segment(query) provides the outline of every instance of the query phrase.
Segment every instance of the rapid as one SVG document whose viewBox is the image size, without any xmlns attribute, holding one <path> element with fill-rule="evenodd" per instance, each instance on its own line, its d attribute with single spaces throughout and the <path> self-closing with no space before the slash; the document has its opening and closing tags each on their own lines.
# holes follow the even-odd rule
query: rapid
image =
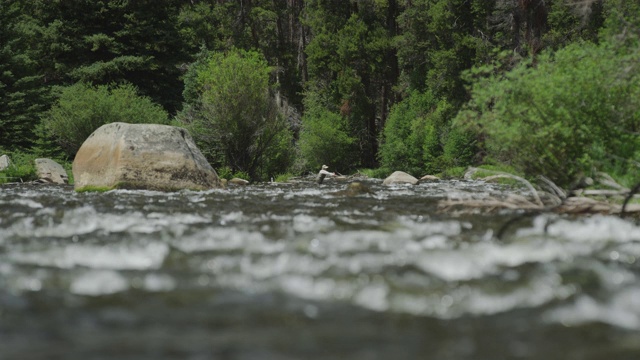
<svg viewBox="0 0 640 360">
<path fill-rule="evenodd" d="M 640 359 L 640 226 L 636 220 L 602 215 L 576 216 L 542 213 L 525 216 L 516 211 L 458 213 L 441 211 L 437 201 L 449 198 L 483 198 L 520 190 L 481 181 L 444 181 L 408 186 L 382 186 L 381 180 L 364 180 L 374 193 L 354 196 L 336 195 L 347 183 L 328 180 L 323 186 L 306 179 L 290 183 L 268 183 L 200 192 L 185 191 L 169 193 L 125 190 L 77 193 L 69 186 L 4 185 L 0 187 L 0 359 L 363 359 Z"/>
</svg>

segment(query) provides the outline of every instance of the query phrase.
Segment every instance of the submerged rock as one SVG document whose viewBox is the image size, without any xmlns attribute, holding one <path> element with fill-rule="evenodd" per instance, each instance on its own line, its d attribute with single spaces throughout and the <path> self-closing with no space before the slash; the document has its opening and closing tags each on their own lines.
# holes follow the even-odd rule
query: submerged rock
<svg viewBox="0 0 640 360">
<path fill-rule="evenodd" d="M 217 174 L 196 146 L 187 130 L 167 125 L 112 123 L 104 125 L 91 134 L 78 151 L 73 164 L 73 171 L 76 190 L 86 190 L 95 189 L 106 190 L 116 188 L 174 191 L 184 189 L 201 190 L 223 187 Z"/>
<path fill-rule="evenodd" d="M 39 182 L 59 184 L 68 184 L 68 176 L 65 170 L 61 165 L 54 161 L 50 159 L 44 158 L 35 159 L 35 167 Z"/>
<path fill-rule="evenodd" d="M 383 185 L 402 184 L 408 184 L 415 185 L 419 183 L 418 179 L 404 172 L 400 171 L 396 171 L 393 173 L 383 181 Z"/>
<path fill-rule="evenodd" d="M 331 193 L 331 195 L 338 196 L 350 196 L 348 197 L 367 194 L 374 194 L 374 192 L 367 186 L 359 182 L 353 182 L 348 185 L 346 189 Z"/>
<path fill-rule="evenodd" d="M 228 180 L 227 184 L 230 185 L 241 186 L 245 186 L 249 185 L 250 182 L 247 180 L 239 178 L 233 178 L 229 180 Z"/>
<path fill-rule="evenodd" d="M 2 171 L 6 169 L 10 166 L 11 162 L 10 159 L 7 155 L 3 155 L 1 156 L 0 157 L 0 171 Z"/>
<path fill-rule="evenodd" d="M 440 181 L 440 178 L 436 176 L 432 175 L 426 175 L 420 178 L 420 182 L 436 182 Z"/>
</svg>

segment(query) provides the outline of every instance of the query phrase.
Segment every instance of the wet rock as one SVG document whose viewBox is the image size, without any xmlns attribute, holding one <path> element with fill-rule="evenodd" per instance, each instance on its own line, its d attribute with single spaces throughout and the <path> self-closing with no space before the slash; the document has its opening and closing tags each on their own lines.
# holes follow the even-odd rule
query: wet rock
<svg viewBox="0 0 640 360">
<path fill-rule="evenodd" d="M 0 156 L 0 171 L 2 171 L 8 168 L 11 163 L 10 159 L 7 155 L 4 155 Z"/>
<path fill-rule="evenodd" d="M 189 133 L 184 129 L 167 125 L 112 123 L 98 128 L 83 144 L 76 155 L 73 166 L 76 190 L 106 190 L 116 188 L 174 191 L 183 189 L 200 190 L 223 187 L 217 174 L 194 143 Z"/>
<path fill-rule="evenodd" d="M 229 185 L 240 186 L 245 186 L 249 185 L 250 182 L 244 179 L 238 178 L 233 178 L 229 180 L 228 180 L 227 184 Z"/>
<path fill-rule="evenodd" d="M 396 171 L 393 173 L 383 181 L 383 185 L 402 184 L 408 184 L 415 185 L 419 183 L 418 179 L 404 172 L 400 171 Z"/>
<path fill-rule="evenodd" d="M 359 182 L 353 182 L 348 185 L 346 189 L 331 193 L 331 195 L 338 196 L 348 196 L 348 197 L 367 194 L 374 194 L 374 192 L 367 186 Z"/>
<path fill-rule="evenodd" d="M 425 175 L 418 180 L 421 182 L 436 182 L 440 181 L 440 178 L 436 176 L 432 175 Z"/>
<path fill-rule="evenodd" d="M 54 161 L 50 159 L 44 158 L 35 159 L 35 164 L 36 172 L 40 182 L 48 183 L 61 184 L 68 184 L 68 176 L 65 170 L 61 165 Z"/>
</svg>

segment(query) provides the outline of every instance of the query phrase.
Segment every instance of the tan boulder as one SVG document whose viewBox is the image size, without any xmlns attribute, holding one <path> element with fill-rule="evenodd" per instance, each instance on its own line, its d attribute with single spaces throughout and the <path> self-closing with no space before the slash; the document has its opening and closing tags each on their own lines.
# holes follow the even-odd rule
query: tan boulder
<svg viewBox="0 0 640 360">
<path fill-rule="evenodd" d="M 440 178 L 436 176 L 432 175 L 426 175 L 420 178 L 420 182 L 436 182 L 440 181 Z"/>
<path fill-rule="evenodd" d="M 73 165 L 73 172 L 76 190 L 106 190 L 115 188 L 136 189 L 145 189 L 165 191 L 174 191 L 183 189 L 202 190 L 222 187 L 220 179 L 195 144 L 186 129 L 166 125 L 144 124 L 111 123 L 99 128 L 87 138 L 76 155 Z"/>
<path fill-rule="evenodd" d="M 241 186 L 245 186 L 249 185 L 250 182 L 247 180 L 239 178 L 233 178 L 227 181 L 228 185 Z"/>
<path fill-rule="evenodd" d="M 402 184 L 408 184 L 415 185 L 419 183 L 418 179 L 407 173 L 400 171 L 396 171 L 393 173 L 383 181 L 383 185 Z"/>
<path fill-rule="evenodd" d="M 35 159 L 35 166 L 37 175 L 40 182 L 48 183 L 61 184 L 68 184 L 68 176 L 64 168 L 58 163 L 50 159 L 44 158 Z"/>
<path fill-rule="evenodd" d="M 9 159 L 8 155 L 3 155 L 1 156 L 0 157 L 0 171 L 2 171 L 8 168 L 11 164 L 10 157 Z"/>
</svg>

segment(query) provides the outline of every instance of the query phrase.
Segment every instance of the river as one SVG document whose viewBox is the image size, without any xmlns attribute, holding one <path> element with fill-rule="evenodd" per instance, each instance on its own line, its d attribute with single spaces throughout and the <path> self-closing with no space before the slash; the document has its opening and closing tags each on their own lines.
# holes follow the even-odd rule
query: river
<svg viewBox="0 0 640 360">
<path fill-rule="evenodd" d="M 509 189 L 479 181 L 445 181 L 417 185 L 384 187 L 378 179 L 365 181 L 374 193 L 349 197 L 334 195 L 347 184 L 329 181 L 319 186 L 310 180 L 286 184 L 269 183 L 221 190 L 169 193 L 121 190 L 100 193 L 76 193 L 68 186 L 7 185 L 0 187 L 0 359 L 254 359 L 258 360 L 321 359 L 367 360 L 372 359 L 524 359 L 601 360 L 640 359 L 640 227 L 636 221 L 610 216 L 575 216 L 540 214 L 524 217 L 504 228 L 518 211 L 441 213 L 437 202 L 448 197 L 477 198 L 502 195 Z"/>
</svg>

